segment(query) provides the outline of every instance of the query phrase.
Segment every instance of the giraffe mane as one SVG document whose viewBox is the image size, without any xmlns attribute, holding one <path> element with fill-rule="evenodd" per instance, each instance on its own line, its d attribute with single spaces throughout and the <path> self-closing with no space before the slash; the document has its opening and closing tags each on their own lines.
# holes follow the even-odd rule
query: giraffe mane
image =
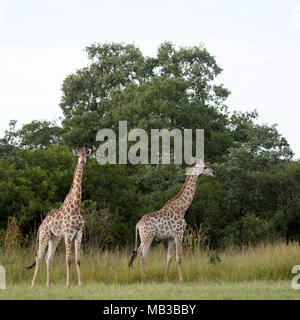
<svg viewBox="0 0 300 320">
<path fill-rule="evenodd" d="M 187 175 L 186 179 L 184 184 L 176 196 L 175 196 L 169 200 L 164 204 L 163 208 L 167 206 L 169 204 L 175 200 L 180 197 L 184 190 L 191 176 L 189 175 Z"/>
<path fill-rule="evenodd" d="M 56 208 L 52 208 L 47 214 L 47 216 L 54 214 L 57 210 L 58 212 L 58 209 Z"/>
</svg>

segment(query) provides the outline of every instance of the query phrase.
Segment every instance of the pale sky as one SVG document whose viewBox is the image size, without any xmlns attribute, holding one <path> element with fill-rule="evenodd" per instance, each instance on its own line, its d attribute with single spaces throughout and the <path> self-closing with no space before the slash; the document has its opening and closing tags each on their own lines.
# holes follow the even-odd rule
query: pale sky
<svg viewBox="0 0 300 320">
<path fill-rule="evenodd" d="M 61 117 L 62 113 L 58 105 L 61 98 L 61 86 L 65 76 L 88 64 L 84 48 L 92 43 L 114 42 L 135 43 L 147 55 L 155 55 L 157 46 L 166 40 L 182 46 L 197 45 L 201 43 L 215 56 L 218 64 L 223 68 L 223 74 L 215 81 L 222 84 L 232 92 L 226 103 L 230 110 L 250 111 L 256 108 L 259 114 L 259 123 L 278 124 L 280 133 L 287 138 L 296 155 L 300 159 L 300 142 L 298 138 L 300 110 L 300 0 L 255 0 L 251 1 L 225 0 L 179 0 L 125 0 L 94 1 L 90 0 L 70 0 L 34 1 L 0 0 L 0 137 L 8 126 L 9 119 L 17 119 L 19 125 L 38 119 L 52 120 Z"/>
</svg>

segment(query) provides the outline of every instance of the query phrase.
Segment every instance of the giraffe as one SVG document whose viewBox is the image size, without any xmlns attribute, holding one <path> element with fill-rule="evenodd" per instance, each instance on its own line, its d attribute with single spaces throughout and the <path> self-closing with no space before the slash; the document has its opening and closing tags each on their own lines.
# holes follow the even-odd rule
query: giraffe
<svg viewBox="0 0 300 320">
<path fill-rule="evenodd" d="M 91 153 L 91 151 L 86 145 L 82 148 L 78 145 L 77 150 L 73 150 L 74 155 L 79 159 L 75 168 L 74 175 L 70 191 L 59 209 L 50 212 L 43 221 L 38 230 L 37 237 L 37 251 L 35 261 L 32 266 L 26 267 L 29 269 L 36 265 L 31 287 L 34 287 L 37 277 L 41 261 L 45 250 L 48 244 L 48 250 L 46 258 L 47 272 L 47 286 L 50 286 L 50 269 L 55 251 L 61 239 L 64 238 L 66 250 L 66 256 L 67 278 L 66 285 L 70 286 L 71 247 L 73 239 L 75 239 L 75 253 L 79 287 L 82 285 L 80 266 L 80 247 L 84 222 L 80 213 L 81 197 L 81 186 L 83 169 L 86 164 L 87 160 Z"/>
<path fill-rule="evenodd" d="M 136 223 L 136 230 L 135 249 L 128 267 L 131 267 L 133 262 L 138 254 L 140 258 L 141 268 L 141 278 L 143 282 L 146 278 L 145 267 L 145 260 L 150 246 L 154 238 L 158 240 L 168 239 L 168 245 L 167 262 L 165 274 L 165 279 L 168 280 L 168 275 L 170 266 L 173 256 L 174 246 L 176 249 L 176 258 L 178 269 L 179 281 L 183 282 L 182 269 L 182 242 L 186 225 L 184 215 L 191 203 L 193 199 L 199 175 L 202 174 L 215 177 L 212 169 L 200 159 L 196 163 L 187 176 L 183 186 L 177 195 L 168 201 L 166 203 L 160 210 L 145 215 Z M 140 245 L 137 249 L 138 231 L 140 236 Z"/>
</svg>

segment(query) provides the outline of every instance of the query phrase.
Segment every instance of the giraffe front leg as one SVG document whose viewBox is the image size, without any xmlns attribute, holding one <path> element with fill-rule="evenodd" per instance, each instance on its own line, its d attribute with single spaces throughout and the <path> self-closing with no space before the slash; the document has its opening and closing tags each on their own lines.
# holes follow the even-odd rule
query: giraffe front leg
<svg viewBox="0 0 300 320">
<path fill-rule="evenodd" d="M 66 286 L 69 287 L 70 285 L 70 273 L 71 257 L 71 253 L 72 237 L 70 235 L 66 235 L 65 237 L 66 255 L 66 259 L 67 275 Z"/>
<path fill-rule="evenodd" d="M 167 258 L 167 262 L 165 276 L 165 280 L 168 281 L 168 277 L 170 266 L 173 256 L 174 247 L 175 241 L 172 239 L 170 239 L 168 243 L 168 249 Z"/>
<path fill-rule="evenodd" d="M 77 270 L 78 280 L 78 285 L 81 286 L 83 285 L 81 276 L 80 261 L 80 248 L 82 236 L 82 230 L 81 230 L 77 232 L 75 240 L 75 254 Z"/>
<path fill-rule="evenodd" d="M 178 239 L 175 243 L 176 249 L 176 259 L 178 267 L 178 271 L 179 281 L 182 282 L 183 282 L 182 267 L 182 241 Z"/>
</svg>

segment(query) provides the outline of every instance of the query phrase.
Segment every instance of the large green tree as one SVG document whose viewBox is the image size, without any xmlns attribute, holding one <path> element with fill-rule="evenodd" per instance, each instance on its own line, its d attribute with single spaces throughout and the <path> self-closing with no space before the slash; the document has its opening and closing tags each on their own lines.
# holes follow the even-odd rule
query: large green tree
<svg viewBox="0 0 300 320">
<path fill-rule="evenodd" d="M 63 139 L 68 144 L 87 143 L 92 146 L 96 147 L 95 139 L 97 131 L 102 128 L 117 128 L 119 120 L 128 120 L 129 128 L 138 127 L 146 129 L 157 128 L 192 128 L 205 128 L 207 155 L 215 158 L 220 151 L 224 152 L 232 141 L 226 129 L 228 118 L 225 107 L 223 103 L 230 92 L 221 85 L 214 85 L 214 80 L 222 70 L 217 64 L 214 57 L 209 54 L 205 48 L 198 46 L 177 49 L 169 42 L 160 44 L 156 58 L 144 57 L 140 50 L 135 45 L 111 44 L 96 44 L 86 48 L 90 61 L 89 65 L 68 76 L 64 81 L 62 88 L 63 93 L 61 105 L 64 115 L 63 125 L 64 129 Z"/>
</svg>

